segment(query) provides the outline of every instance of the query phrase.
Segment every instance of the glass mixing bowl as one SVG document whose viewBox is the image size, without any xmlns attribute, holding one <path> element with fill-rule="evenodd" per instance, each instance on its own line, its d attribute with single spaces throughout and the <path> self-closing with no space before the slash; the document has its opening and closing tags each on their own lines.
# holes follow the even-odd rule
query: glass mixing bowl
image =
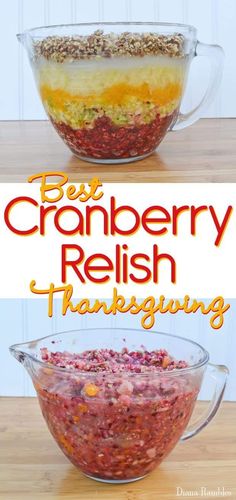
<svg viewBox="0 0 236 500">
<path fill-rule="evenodd" d="M 198 42 L 196 29 L 191 26 L 178 24 L 142 23 L 95 23 L 41 27 L 33 29 L 18 35 L 18 39 L 23 43 L 27 50 L 44 107 L 53 125 L 60 136 L 74 154 L 85 160 L 102 163 L 124 163 L 144 158 L 155 150 L 169 130 L 181 129 L 195 122 L 214 97 L 222 75 L 223 51 L 217 46 L 203 44 Z M 184 92 L 190 64 L 194 56 L 208 56 L 213 66 L 207 91 L 199 106 L 185 115 L 179 111 Z"/>
<path fill-rule="evenodd" d="M 27 343 L 11 346 L 10 351 L 25 366 L 31 377 L 36 390 L 43 415 L 54 438 L 68 459 L 85 474 L 96 480 L 113 483 L 124 483 L 141 479 L 154 469 L 171 451 L 180 439 L 184 440 L 193 436 L 208 424 L 217 411 L 224 392 L 228 372 L 227 367 L 208 365 L 209 356 L 205 349 L 196 343 L 183 338 L 152 331 L 116 329 L 93 329 L 61 333 Z M 122 372 L 114 373 L 107 371 L 72 371 L 67 364 L 64 368 L 49 364 L 45 355 L 45 348 L 54 352 L 76 353 L 91 350 L 111 349 L 121 352 L 124 347 L 129 351 L 149 352 L 153 350 L 165 349 L 169 356 L 187 363 L 188 367 L 168 371 Z M 215 386 L 214 394 L 206 415 L 188 427 L 207 365 Z"/>
</svg>

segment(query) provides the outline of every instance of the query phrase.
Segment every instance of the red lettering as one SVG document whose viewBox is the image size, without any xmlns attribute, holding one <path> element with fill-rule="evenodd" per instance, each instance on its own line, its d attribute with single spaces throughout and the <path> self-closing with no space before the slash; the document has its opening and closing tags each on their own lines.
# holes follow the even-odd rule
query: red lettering
<svg viewBox="0 0 236 500">
<path fill-rule="evenodd" d="M 105 283 L 109 281 L 110 280 L 110 276 L 106 274 L 106 275 L 100 278 L 96 277 L 96 278 L 91 275 L 91 272 L 101 272 L 113 271 L 114 269 L 113 263 L 112 263 L 111 259 L 104 254 L 97 253 L 89 257 L 86 261 L 84 265 L 84 271 L 86 276 L 91 282 L 96 283 Z M 103 260 L 107 263 L 103 265 L 101 264 L 93 265 L 94 260 L 98 260 Z"/>
<path fill-rule="evenodd" d="M 77 233 L 78 233 L 83 236 L 84 230 L 84 225 L 83 216 L 79 209 L 73 206 L 64 206 L 59 209 L 56 213 L 54 219 L 55 226 L 57 230 L 61 233 L 65 235 L 73 235 Z M 67 212 L 73 212 L 77 215 L 79 220 L 77 225 L 75 228 L 68 230 L 62 228 L 60 224 L 60 217 Z"/>
<path fill-rule="evenodd" d="M 86 207 L 86 233 L 89 237 L 91 234 L 91 215 L 94 213 L 99 212 L 103 214 L 103 231 L 104 235 L 108 235 L 109 229 L 109 225 L 108 223 L 109 219 L 107 210 L 104 207 L 100 206 L 94 206 L 92 207 Z"/>
<path fill-rule="evenodd" d="M 152 206 L 144 211 L 142 218 L 142 225 L 146 232 L 152 235 L 162 235 L 164 234 L 169 230 L 165 227 L 161 229 L 155 230 L 148 227 L 148 224 L 160 224 L 169 223 L 171 222 L 171 218 L 169 213 L 164 207 L 158 206 Z M 163 217 L 149 217 L 151 213 L 156 211 L 159 212 L 163 213 Z"/>
<path fill-rule="evenodd" d="M 140 217 L 138 213 L 133 207 L 126 205 L 116 208 L 116 202 L 115 197 L 111 197 L 111 226 L 110 230 L 112 235 L 118 234 L 123 235 L 129 235 L 133 234 L 139 229 L 140 223 Z M 121 212 L 125 212 L 130 213 L 134 215 L 135 221 L 133 225 L 134 226 L 129 229 L 125 230 L 120 229 L 117 225 L 116 220 L 119 214 L 123 213 Z"/>
<path fill-rule="evenodd" d="M 47 207 L 41 206 L 40 207 L 40 234 L 44 236 L 45 234 L 45 221 L 48 214 L 49 213 L 57 210 L 57 206 L 55 205 Z"/>
<path fill-rule="evenodd" d="M 196 207 L 192 206 L 191 209 L 191 235 L 195 236 L 196 234 L 196 221 L 199 214 L 208 210 L 208 208 L 205 204 L 204 206 Z"/>
<path fill-rule="evenodd" d="M 219 246 L 221 242 L 225 231 L 233 211 L 233 207 L 231 206 L 229 206 L 227 210 L 222 223 L 220 224 L 219 220 L 216 214 L 215 210 L 213 206 L 210 206 L 209 209 L 213 219 L 215 225 L 217 230 L 217 237 L 215 241 L 215 246 Z"/>
<path fill-rule="evenodd" d="M 31 228 L 32 229 L 25 230 L 21 230 L 16 228 L 11 224 L 10 219 L 10 214 L 13 208 L 18 204 L 23 202 L 24 203 L 28 203 L 36 207 L 38 207 L 39 206 L 37 202 L 33 198 L 27 197 L 18 197 L 14 199 L 7 205 L 7 206 L 4 212 L 4 219 L 7 226 L 12 232 L 18 235 L 31 235 L 37 232 L 38 230 L 38 226 L 36 225 Z"/>
<path fill-rule="evenodd" d="M 141 278 L 137 278 L 132 272 L 130 275 L 131 280 L 136 283 L 145 283 L 151 280 L 152 276 L 151 271 L 148 267 L 143 264 L 138 263 L 137 260 L 142 259 L 146 261 L 146 262 L 150 262 L 150 258 L 145 254 L 141 253 L 136 253 L 138 254 L 133 255 L 130 260 L 131 264 L 134 269 L 137 269 L 145 272 L 145 277 Z"/>
<path fill-rule="evenodd" d="M 67 269 L 68 267 L 72 267 L 72 268 L 82 283 L 85 283 L 85 280 L 83 276 L 80 272 L 77 266 L 83 262 L 84 260 L 85 255 L 83 249 L 78 245 L 69 244 L 67 245 L 62 245 L 62 251 L 61 268 L 62 282 L 65 283 L 67 282 Z M 78 252 L 79 254 L 78 258 L 73 260 L 68 260 L 67 255 L 67 251 L 69 250 L 73 250 Z"/>
<path fill-rule="evenodd" d="M 174 259 L 171 255 L 165 253 L 163 254 L 159 254 L 159 249 L 157 245 L 154 245 L 153 250 L 153 282 L 157 284 L 159 283 L 159 266 L 160 262 L 164 260 L 164 259 L 170 262 L 171 266 L 171 282 L 174 283 L 176 282 L 176 263 Z"/>
<path fill-rule="evenodd" d="M 173 235 L 177 236 L 178 234 L 178 223 L 179 215 L 186 211 L 189 211 L 190 209 L 191 208 L 187 205 L 179 207 L 173 206 L 173 219 L 172 224 L 173 230 L 172 228 Z"/>
</svg>

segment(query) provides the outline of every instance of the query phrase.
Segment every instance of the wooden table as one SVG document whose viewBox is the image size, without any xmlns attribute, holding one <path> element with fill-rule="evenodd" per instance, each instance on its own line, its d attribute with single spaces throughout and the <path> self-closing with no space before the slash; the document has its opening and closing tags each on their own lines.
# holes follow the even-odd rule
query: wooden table
<svg viewBox="0 0 236 500">
<path fill-rule="evenodd" d="M 39 121 L 31 122 L 0 122 L 0 182 L 25 182 L 28 176 L 38 172 L 59 170 L 68 173 L 71 182 L 86 182 L 96 175 L 104 182 L 236 182 L 236 119 L 204 119 L 191 127 L 179 132 L 169 133 L 159 148 L 158 152 L 142 161 L 124 165 L 104 165 L 92 164 L 81 161 L 71 154 L 48 122 Z"/>
<path fill-rule="evenodd" d="M 110 485 L 96 482 L 87 478 L 68 462 L 53 440 L 40 413 L 37 401 L 33 398 L 0 398 L 0 500 L 52 500 L 56 499 L 83 500 L 171 500 L 176 499 L 176 486 L 190 491 L 199 490 L 202 486 L 215 491 L 219 487 L 232 492 L 232 496 L 224 498 L 236 499 L 236 403 L 224 403 L 214 421 L 200 434 L 191 440 L 179 444 L 168 458 L 149 477 L 137 482 L 124 485 Z M 196 411 L 203 411 L 206 403 L 199 403 Z M 203 496 L 200 498 L 212 498 Z"/>
</svg>

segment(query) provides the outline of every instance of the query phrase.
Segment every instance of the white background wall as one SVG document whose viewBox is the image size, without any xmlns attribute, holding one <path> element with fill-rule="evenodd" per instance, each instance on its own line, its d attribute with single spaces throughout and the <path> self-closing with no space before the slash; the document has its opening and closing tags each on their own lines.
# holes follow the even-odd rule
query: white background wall
<svg viewBox="0 0 236 500">
<path fill-rule="evenodd" d="M 154 21 L 181 22 L 193 24 L 198 28 L 201 41 L 220 44 L 224 47 L 226 54 L 226 63 L 223 82 L 218 97 L 205 116 L 216 117 L 236 117 L 236 61 L 235 52 L 236 0 L 230 0 L 1 0 L 0 32 L 1 60 L 0 99 L 0 120 L 35 119 L 44 119 L 45 115 L 35 89 L 31 72 L 24 50 L 16 40 L 16 33 L 32 27 L 50 24 L 78 22 L 131 20 L 135 21 Z M 194 63 L 186 100 L 186 107 L 195 103 L 202 93 L 209 66 L 208 62 L 202 62 Z"/>
<path fill-rule="evenodd" d="M 25 370 L 9 353 L 8 349 L 10 344 L 23 342 L 61 331 L 72 330 L 79 328 L 100 327 L 107 327 L 140 328 L 140 315 L 134 316 L 127 314 L 121 314 L 113 317 L 102 314 L 80 316 L 69 312 L 64 318 L 60 312 L 60 301 L 56 300 L 56 311 L 54 317 L 50 319 L 47 315 L 47 301 L 43 299 L 11 300 L 0 300 L 0 315 L 2 327 L 0 345 L 0 365 L 1 369 L 0 384 L 0 395 L 13 396 L 28 396 L 34 393 L 29 376 Z M 209 318 L 198 313 L 187 315 L 180 312 L 175 315 L 164 315 L 156 316 L 155 330 L 182 336 L 200 343 L 208 350 L 211 362 L 227 365 L 231 371 L 225 396 L 226 400 L 236 400 L 236 366 L 235 362 L 236 342 L 236 300 L 230 301 L 231 309 L 226 313 L 224 326 L 219 331 L 213 331 L 209 325 Z M 207 399 L 211 397 L 211 385 L 207 382 L 201 394 L 201 399 Z"/>
</svg>

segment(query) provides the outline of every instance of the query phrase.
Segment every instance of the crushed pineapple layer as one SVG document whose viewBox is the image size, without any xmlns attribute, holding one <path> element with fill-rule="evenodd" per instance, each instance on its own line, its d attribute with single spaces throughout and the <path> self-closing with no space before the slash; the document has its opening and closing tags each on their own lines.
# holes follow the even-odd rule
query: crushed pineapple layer
<svg viewBox="0 0 236 500">
<path fill-rule="evenodd" d="M 183 81 L 185 77 L 187 60 L 174 60 L 165 56 L 153 57 L 148 56 L 141 58 L 121 58 L 109 60 L 65 63 L 62 64 L 50 62 L 43 60 L 36 65 L 34 67 L 39 86 L 43 85 L 55 90 L 59 88 L 73 95 L 84 95 L 101 94 L 105 88 L 124 83 L 131 86 L 141 85 L 147 83 L 152 89 L 163 87 L 169 84 L 176 84 L 183 85 Z"/>
</svg>

